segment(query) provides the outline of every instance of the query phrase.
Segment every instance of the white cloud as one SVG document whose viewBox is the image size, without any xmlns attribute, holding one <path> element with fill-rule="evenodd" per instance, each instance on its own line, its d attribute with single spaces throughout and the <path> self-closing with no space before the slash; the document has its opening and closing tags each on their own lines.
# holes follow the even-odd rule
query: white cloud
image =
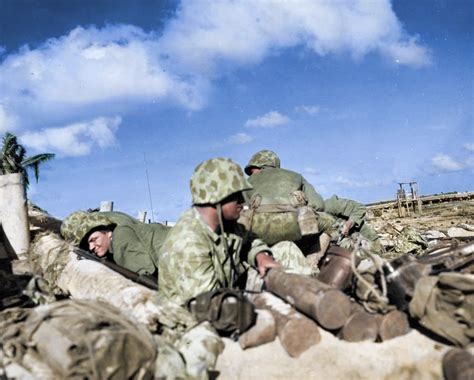
<svg viewBox="0 0 474 380">
<path fill-rule="evenodd" d="M 345 52 L 359 60 L 369 53 L 377 52 L 400 64 L 417 67 L 431 63 L 429 51 L 417 39 L 404 31 L 393 10 L 389 0 L 319 1 L 310 0 L 288 1 L 223 0 L 219 1 L 183 1 L 176 14 L 160 32 L 148 32 L 131 25 L 111 25 L 101 28 L 79 26 L 66 35 L 49 39 L 35 49 L 24 47 L 14 54 L 3 54 L 0 63 L 0 131 L 11 129 L 32 131 L 42 125 L 53 125 L 69 120 L 78 120 L 78 115 L 94 118 L 116 109 L 128 110 L 145 102 L 160 101 L 177 103 L 190 110 L 196 110 L 205 106 L 211 82 L 219 76 L 222 66 L 228 71 L 243 65 L 257 64 L 287 48 L 301 47 L 323 57 L 328 54 Z M 249 125 L 269 127 L 289 122 L 287 117 L 274 111 L 259 118 L 248 121 Z M 319 110 L 314 106 L 303 106 L 302 110 L 314 115 Z"/>
<path fill-rule="evenodd" d="M 286 124 L 291 121 L 288 117 L 276 111 L 271 111 L 263 115 L 246 121 L 245 126 L 250 127 L 254 127 L 271 128 L 280 125 Z"/>
<path fill-rule="evenodd" d="M 179 69 L 184 71 L 188 70 L 211 73 L 221 61 L 229 61 L 238 64 L 256 64 L 277 50 L 300 45 L 308 48 L 320 56 L 332 53 L 346 51 L 358 60 L 371 51 L 377 51 L 404 65 L 422 66 L 430 63 L 429 52 L 412 37 L 406 35 L 392 8 L 390 0 L 368 1 L 363 0 L 349 1 L 316 1 L 312 0 L 282 1 L 226 0 L 228 1 L 207 2 L 191 1 L 182 3 L 175 19 L 168 24 L 160 41 L 160 45 L 167 57 Z"/>
<path fill-rule="evenodd" d="M 301 105 L 296 107 L 295 108 L 295 109 L 297 112 L 306 113 L 310 115 L 315 115 L 321 112 L 321 107 L 312 105 Z"/>
<path fill-rule="evenodd" d="M 103 116 L 87 122 L 73 124 L 59 128 L 50 128 L 37 132 L 27 133 L 20 136 L 21 142 L 28 147 L 44 152 L 52 152 L 61 154 L 63 156 L 79 156 L 89 154 L 94 146 L 98 146 L 102 149 L 112 145 L 116 142 L 115 135 L 122 118 L 118 117 L 108 118 Z"/>
<path fill-rule="evenodd" d="M 13 115 L 8 114 L 5 109 L 3 105 L 0 104 L 0 132 L 14 131 L 16 129 L 17 123 L 17 118 Z"/>
<path fill-rule="evenodd" d="M 245 133 L 238 133 L 229 137 L 228 142 L 231 144 L 245 144 L 254 140 L 254 137 L 249 135 Z"/>
<path fill-rule="evenodd" d="M 464 145 L 463 143 L 463 148 L 469 151 L 474 152 L 474 143 L 465 143 Z"/>
<path fill-rule="evenodd" d="M 464 165 L 456 161 L 451 157 L 445 154 L 437 154 L 436 156 L 431 159 L 432 163 L 434 167 L 443 171 L 458 171 L 463 169 Z"/>
<path fill-rule="evenodd" d="M 390 44 L 384 45 L 380 47 L 381 51 L 385 53 L 389 58 L 393 59 L 396 64 L 407 65 L 417 67 L 421 67 L 431 63 L 431 59 L 427 54 L 427 49 L 419 45 L 416 38 L 411 38 L 406 41 L 397 41 Z"/>
</svg>

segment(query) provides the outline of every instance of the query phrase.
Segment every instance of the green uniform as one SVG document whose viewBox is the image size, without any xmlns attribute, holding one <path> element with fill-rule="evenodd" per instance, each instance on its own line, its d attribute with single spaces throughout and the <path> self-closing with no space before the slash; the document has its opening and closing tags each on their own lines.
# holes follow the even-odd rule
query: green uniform
<svg viewBox="0 0 474 380">
<path fill-rule="evenodd" d="M 355 223 L 351 231 L 352 233 L 357 232 L 368 240 L 370 249 L 376 252 L 381 252 L 381 247 L 378 236 L 375 230 L 366 223 L 365 224 L 366 211 L 366 207 L 358 202 L 352 200 L 340 198 L 334 194 L 333 196 L 325 201 L 325 212 L 334 216 L 337 218 L 336 225 L 342 226 L 344 222 L 350 219 Z M 349 235 L 338 242 L 340 246 L 347 249 L 353 249 L 353 242 Z M 333 238 L 340 238 L 338 236 L 333 235 Z"/>
<path fill-rule="evenodd" d="M 125 213 L 116 211 L 111 211 L 109 212 L 100 212 L 100 214 L 104 215 L 109 218 L 112 222 L 119 226 L 122 225 L 126 225 L 142 223 L 139 220 Z"/>
<path fill-rule="evenodd" d="M 115 227 L 113 230 L 112 240 L 108 251 L 113 254 L 113 259 L 117 264 L 140 274 L 152 274 L 156 271 L 158 255 L 159 250 L 170 228 L 160 224 L 145 224 L 140 222 L 129 215 L 119 212 L 97 212 L 89 213 L 82 211 L 76 211 L 67 217 L 63 222 L 61 226 L 61 234 L 67 240 L 76 245 L 84 244 L 83 240 L 92 230 L 101 226 L 109 228 Z"/>
<path fill-rule="evenodd" d="M 251 231 L 264 241 L 271 245 L 281 241 L 297 241 L 302 238 L 297 218 L 297 209 L 301 206 L 308 205 L 316 212 L 324 211 L 324 202 L 322 196 L 315 191 L 314 187 L 305 180 L 303 176 L 295 172 L 275 167 L 263 167 L 261 171 L 250 176 L 248 180 L 253 188 L 246 193 L 250 208 L 249 215 Z M 320 231 L 326 230 L 329 226 L 322 214 L 318 219 Z"/>
<path fill-rule="evenodd" d="M 146 224 L 138 222 L 137 223 L 126 225 L 118 225 L 114 230 L 110 250 L 116 263 L 140 274 L 153 274 L 158 266 L 158 253 L 170 228 L 160 224 Z"/>
<path fill-rule="evenodd" d="M 164 297 L 183 306 L 191 298 L 203 292 L 232 286 L 231 269 L 231 256 L 238 274 L 244 273 L 250 266 L 255 264 L 256 253 L 263 251 L 272 252 L 275 260 L 280 262 L 284 267 L 292 269 L 294 272 L 310 274 L 310 269 L 306 264 L 301 252 L 294 244 L 290 247 L 283 247 L 272 251 L 261 240 L 249 238 L 243 226 L 237 223 L 226 223 L 225 237 L 228 249 L 227 256 L 222 235 L 215 232 L 206 224 L 196 209 L 192 208 L 184 213 L 168 235 L 161 249 L 158 263 L 159 267 L 158 292 Z"/>
</svg>

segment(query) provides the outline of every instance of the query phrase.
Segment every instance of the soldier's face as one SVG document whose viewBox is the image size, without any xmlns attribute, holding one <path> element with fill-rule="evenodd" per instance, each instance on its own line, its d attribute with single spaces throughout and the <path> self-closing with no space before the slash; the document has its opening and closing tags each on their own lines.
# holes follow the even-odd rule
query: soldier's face
<svg viewBox="0 0 474 380">
<path fill-rule="evenodd" d="M 223 201 L 222 206 L 222 210 L 223 218 L 230 221 L 238 219 L 243 208 L 244 200 L 243 196 L 241 192 L 229 196 Z"/>
<path fill-rule="evenodd" d="M 89 236 L 88 241 L 89 251 L 93 253 L 99 257 L 103 257 L 108 251 L 110 247 L 110 243 L 112 235 L 112 231 L 95 231 Z"/>
</svg>

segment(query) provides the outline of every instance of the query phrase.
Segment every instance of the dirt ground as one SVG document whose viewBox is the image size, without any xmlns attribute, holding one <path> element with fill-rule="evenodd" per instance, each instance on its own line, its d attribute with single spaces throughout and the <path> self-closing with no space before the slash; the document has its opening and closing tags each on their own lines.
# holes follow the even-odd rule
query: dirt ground
<svg viewBox="0 0 474 380">
<path fill-rule="evenodd" d="M 461 201 L 457 202 L 449 202 L 424 206 L 421 214 L 412 214 L 408 217 L 399 218 L 397 210 L 392 210 L 389 212 L 373 212 L 369 213 L 369 222 L 375 228 L 378 233 L 382 234 L 387 233 L 391 234 L 394 228 L 400 231 L 403 227 L 408 226 L 412 227 L 421 232 L 429 230 L 436 230 L 445 233 L 451 227 L 466 224 L 474 227 L 474 201 Z"/>
</svg>

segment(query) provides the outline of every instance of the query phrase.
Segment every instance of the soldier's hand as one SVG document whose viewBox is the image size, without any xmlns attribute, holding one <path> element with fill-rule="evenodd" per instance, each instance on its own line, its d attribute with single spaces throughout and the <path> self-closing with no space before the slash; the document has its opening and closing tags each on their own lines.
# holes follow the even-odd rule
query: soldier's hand
<svg viewBox="0 0 474 380">
<path fill-rule="evenodd" d="M 272 256 L 268 255 L 268 253 L 266 252 L 260 252 L 256 255 L 256 259 L 257 269 L 261 278 L 263 278 L 268 270 L 272 268 L 275 268 L 280 266 L 280 264 L 275 261 Z"/>
</svg>

